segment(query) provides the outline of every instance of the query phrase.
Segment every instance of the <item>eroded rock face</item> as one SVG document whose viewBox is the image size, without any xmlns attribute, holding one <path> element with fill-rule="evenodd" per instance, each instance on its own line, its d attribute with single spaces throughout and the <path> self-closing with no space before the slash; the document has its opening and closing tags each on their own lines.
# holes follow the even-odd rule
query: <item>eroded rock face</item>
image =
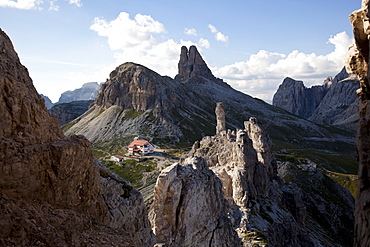
<svg viewBox="0 0 370 247">
<path fill-rule="evenodd" d="M 141 215 L 134 206 L 146 207 L 138 200 L 130 201 L 132 191 L 126 201 L 132 205 L 123 206 L 124 212 L 138 214 L 132 221 L 118 224 L 113 224 L 115 216 L 110 211 L 112 207 L 104 197 L 112 191 L 103 189 L 99 174 L 100 170 L 95 164 L 89 141 L 83 136 L 64 137 L 56 119 L 49 114 L 45 106 L 44 101 L 34 88 L 26 68 L 21 64 L 10 40 L 4 32 L 0 29 L 0 116 L 0 191 L 0 245 L 9 246 L 79 246 L 83 245 L 94 246 L 110 246 L 125 243 L 130 246 L 153 246 L 153 238 L 149 226 L 141 223 L 149 220 L 143 211 Z M 135 242 L 123 236 L 125 232 L 139 240 Z M 125 229 L 124 224 L 137 225 L 136 229 Z"/>
<path fill-rule="evenodd" d="M 312 86 L 311 88 L 307 88 L 304 86 L 302 81 L 297 81 L 290 78 L 285 79 L 275 94 L 273 100 L 273 104 L 299 116 L 312 121 L 316 123 L 338 125 L 353 130 L 357 129 L 358 117 L 357 111 L 354 107 L 358 105 L 358 100 L 355 91 L 357 90 L 359 83 L 356 77 L 348 74 L 344 67 L 334 78 L 328 77 L 321 86 Z"/>
<path fill-rule="evenodd" d="M 235 231 L 233 231 L 231 223 L 227 216 L 228 202 L 223 198 L 222 183 L 212 171 L 208 169 L 207 164 L 204 159 L 198 157 L 194 157 L 184 160 L 183 165 L 177 163 L 163 170 L 159 176 L 155 186 L 154 199 L 155 224 L 154 229 L 158 244 L 165 244 L 165 246 L 239 246 L 239 240 Z"/>
<path fill-rule="evenodd" d="M 94 101 L 86 101 L 80 100 L 82 101 L 76 101 L 54 105 L 49 111 L 51 115 L 57 118 L 58 122 L 61 126 L 66 124 L 80 116 L 87 111 L 89 107 L 93 102 Z"/>
<path fill-rule="evenodd" d="M 369 55 L 370 41 L 369 37 L 370 33 L 369 10 L 369 0 L 363 0 L 361 9 L 354 12 L 350 15 L 350 20 L 353 27 L 355 42 L 350 49 L 348 58 L 346 62 L 346 67 L 350 72 L 358 75 L 360 80 L 360 89 L 356 90 L 360 99 L 359 110 L 360 120 L 357 135 L 357 145 L 359 164 L 358 191 L 357 192 L 355 214 L 355 239 L 354 246 L 361 246 L 365 247 L 370 245 L 370 174 L 370 157 L 369 153 L 370 147 L 370 94 L 369 83 L 370 73 Z"/>
<path fill-rule="evenodd" d="M 216 130 L 216 135 L 218 135 L 225 131 L 226 129 L 225 112 L 224 107 L 222 102 L 218 102 L 216 105 L 215 113 L 216 115 L 216 123 L 217 121 Z"/>
<path fill-rule="evenodd" d="M 338 244 L 346 246 L 352 243 L 351 239 L 342 234 L 346 231 L 351 233 L 353 219 L 352 215 L 353 205 L 353 198 L 349 192 L 334 181 L 324 175 L 313 166 L 309 168 L 295 169 L 290 169 L 289 164 L 281 165 L 281 171 L 285 171 L 278 175 L 277 163 L 271 151 L 271 141 L 267 133 L 254 117 L 244 122 L 244 129 L 235 131 L 227 130 L 218 135 L 205 137 L 200 141 L 195 142 L 191 151 L 182 158 L 201 157 L 205 159 L 209 167 L 219 178 L 222 182 L 224 195 L 230 205 L 228 216 L 242 241 L 244 246 L 252 246 L 257 240 L 250 236 L 258 235 L 272 246 L 334 246 Z M 330 229 L 331 234 L 322 234 L 326 229 Z M 335 195 L 336 201 L 332 202 L 331 196 Z M 342 219 L 344 223 L 339 223 Z"/>
<path fill-rule="evenodd" d="M 191 45 L 188 51 L 187 47 L 183 46 L 181 49 L 180 58 L 178 65 L 178 74 L 175 78 L 175 80 L 182 81 L 188 80 L 190 78 L 194 76 L 196 77 L 200 77 L 200 76 L 213 79 L 214 77 L 212 73 L 199 53 L 196 47 Z"/>
</svg>

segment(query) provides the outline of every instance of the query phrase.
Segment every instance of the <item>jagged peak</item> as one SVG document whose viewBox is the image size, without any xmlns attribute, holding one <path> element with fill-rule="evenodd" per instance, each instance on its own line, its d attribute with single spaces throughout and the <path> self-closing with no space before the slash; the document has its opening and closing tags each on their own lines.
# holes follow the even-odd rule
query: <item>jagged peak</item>
<svg viewBox="0 0 370 247">
<path fill-rule="evenodd" d="M 215 78 L 195 46 L 190 46 L 189 50 L 188 48 L 184 46 L 181 47 L 180 59 L 178 65 L 178 75 L 176 75 L 175 80 L 180 81 L 184 81 L 189 79 L 192 77 L 203 77 L 211 79 L 215 79 Z"/>
</svg>

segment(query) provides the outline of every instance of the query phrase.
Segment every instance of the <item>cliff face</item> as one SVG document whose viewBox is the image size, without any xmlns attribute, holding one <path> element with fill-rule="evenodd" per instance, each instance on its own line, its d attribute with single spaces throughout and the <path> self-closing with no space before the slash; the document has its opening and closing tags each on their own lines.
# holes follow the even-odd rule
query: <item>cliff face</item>
<svg viewBox="0 0 370 247">
<path fill-rule="evenodd" d="M 304 118 L 308 118 L 311 116 L 322 100 L 327 92 L 327 87 L 317 86 L 310 88 L 305 87 L 302 81 L 297 81 L 289 77 L 284 79 L 283 83 L 279 87 L 273 98 L 273 105 L 281 108 Z"/>
<path fill-rule="evenodd" d="M 210 171 L 204 159 L 196 157 L 184 160 L 183 165 L 177 163 L 163 170 L 159 176 L 155 185 L 153 206 L 155 215 L 154 224 L 154 229 L 158 243 L 164 244 L 167 246 L 239 246 L 239 240 L 237 235 L 232 226 L 231 221 L 227 218 L 228 208 L 228 204 L 223 195 L 222 186 L 221 182 L 212 171 Z"/>
<path fill-rule="evenodd" d="M 66 124 L 80 116 L 87 111 L 89 107 L 89 106 L 94 102 L 90 100 L 84 101 L 85 100 L 82 100 L 78 101 L 73 101 L 68 103 L 64 103 L 55 105 L 49 110 L 50 114 L 56 118 L 61 126 Z"/>
<path fill-rule="evenodd" d="M 359 103 L 355 92 L 358 87 L 358 80 L 354 77 L 349 75 L 344 67 L 343 70 L 333 78 L 329 77 L 325 80 L 321 86 L 314 86 L 310 88 L 306 88 L 301 81 L 296 81 L 287 77 L 279 87 L 273 98 L 273 105 L 280 107 L 283 109 L 302 117 L 317 123 L 326 124 L 338 125 L 346 127 L 350 129 L 356 129 L 358 121 L 358 115 L 355 106 Z"/>
<path fill-rule="evenodd" d="M 370 245 L 370 174 L 370 157 L 369 153 L 370 147 L 370 93 L 369 88 L 370 84 L 369 53 L 370 43 L 369 36 L 370 32 L 369 25 L 370 24 L 369 20 L 370 16 L 369 11 L 370 5 L 368 0 L 363 0 L 361 9 L 354 12 L 350 15 L 350 20 L 353 27 L 354 36 L 355 40 L 355 44 L 351 46 L 346 64 L 347 68 L 349 71 L 358 75 L 360 80 L 360 88 L 356 91 L 360 99 L 358 110 L 360 118 L 357 135 L 357 145 L 359 164 L 358 188 L 356 197 L 355 220 L 355 241 L 354 246 L 361 246 L 365 247 Z"/>
<path fill-rule="evenodd" d="M 82 136 L 64 137 L 56 119 L 49 114 L 45 106 L 44 101 L 34 88 L 26 68 L 21 64 L 9 38 L 4 32 L 0 29 L 0 116 L 0 150 L 0 244 L 7 246 L 33 245 L 62 246 L 78 246 L 86 244 L 90 241 L 97 245 L 104 245 L 103 241 L 109 239 L 108 235 L 111 230 L 112 241 L 123 241 L 136 242 L 119 235 L 121 228 L 114 224 L 111 211 L 112 207 L 104 196 L 112 192 L 102 187 L 99 170 L 92 155 L 89 141 Z M 137 236 L 137 244 L 152 244 L 153 240 L 149 226 L 137 223 L 148 219 L 144 213 L 136 217 L 136 221 L 119 225 L 136 224 L 143 231 L 127 231 L 128 235 Z M 126 201 L 130 201 L 131 195 L 135 191 L 130 189 Z M 136 199 L 134 204 L 139 206 L 141 202 Z M 129 212 L 131 208 L 120 203 Z M 145 241 L 141 241 L 143 235 L 145 235 Z"/>
</svg>

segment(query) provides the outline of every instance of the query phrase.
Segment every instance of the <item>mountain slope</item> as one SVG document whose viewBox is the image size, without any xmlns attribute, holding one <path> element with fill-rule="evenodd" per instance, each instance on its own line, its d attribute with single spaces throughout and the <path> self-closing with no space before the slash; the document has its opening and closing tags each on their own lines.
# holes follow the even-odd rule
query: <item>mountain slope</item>
<svg viewBox="0 0 370 247">
<path fill-rule="evenodd" d="M 158 145 L 189 145 L 206 135 L 213 135 L 215 131 L 215 124 L 214 108 L 217 102 L 223 102 L 227 113 L 226 124 L 228 128 L 242 128 L 241 124 L 244 119 L 257 116 L 268 131 L 273 139 L 305 147 L 325 150 L 355 152 L 352 148 L 354 140 L 350 132 L 338 131 L 330 127 L 324 127 L 298 117 L 283 110 L 235 90 L 220 79 L 214 77 L 194 46 L 189 49 L 182 47 L 179 64 L 179 74 L 173 79 L 161 76 L 148 68 L 134 63 L 126 63 L 121 65 L 114 70 L 105 84 L 103 84 L 93 105 L 86 113 L 65 126 L 64 130 L 67 135 L 74 134 L 83 134 L 96 146 L 102 146 L 117 150 L 136 136 L 147 139 Z"/>
</svg>

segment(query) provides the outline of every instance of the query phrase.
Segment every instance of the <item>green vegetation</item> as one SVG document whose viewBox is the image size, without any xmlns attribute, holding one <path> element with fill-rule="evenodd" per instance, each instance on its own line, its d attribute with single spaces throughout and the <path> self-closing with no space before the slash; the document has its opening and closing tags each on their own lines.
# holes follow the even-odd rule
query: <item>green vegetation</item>
<svg viewBox="0 0 370 247">
<path fill-rule="evenodd" d="M 344 174 L 333 172 L 328 171 L 327 170 L 326 175 L 330 177 L 336 181 L 344 187 L 349 190 L 354 197 L 356 197 L 357 185 L 357 175 Z"/>
<path fill-rule="evenodd" d="M 117 165 L 115 162 L 109 161 L 104 161 L 105 166 L 111 170 L 115 173 L 120 177 L 128 181 L 134 185 L 134 187 L 138 188 L 144 185 L 142 180 L 144 176 L 144 173 L 153 172 L 156 168 L 157 164 L 152 161 L 153 160 L 148 160 L 144 162 L 140 162 L 132 159 L 128 159 L 123 162 L 121 162 L 121 165 Z"/>
</svg>

